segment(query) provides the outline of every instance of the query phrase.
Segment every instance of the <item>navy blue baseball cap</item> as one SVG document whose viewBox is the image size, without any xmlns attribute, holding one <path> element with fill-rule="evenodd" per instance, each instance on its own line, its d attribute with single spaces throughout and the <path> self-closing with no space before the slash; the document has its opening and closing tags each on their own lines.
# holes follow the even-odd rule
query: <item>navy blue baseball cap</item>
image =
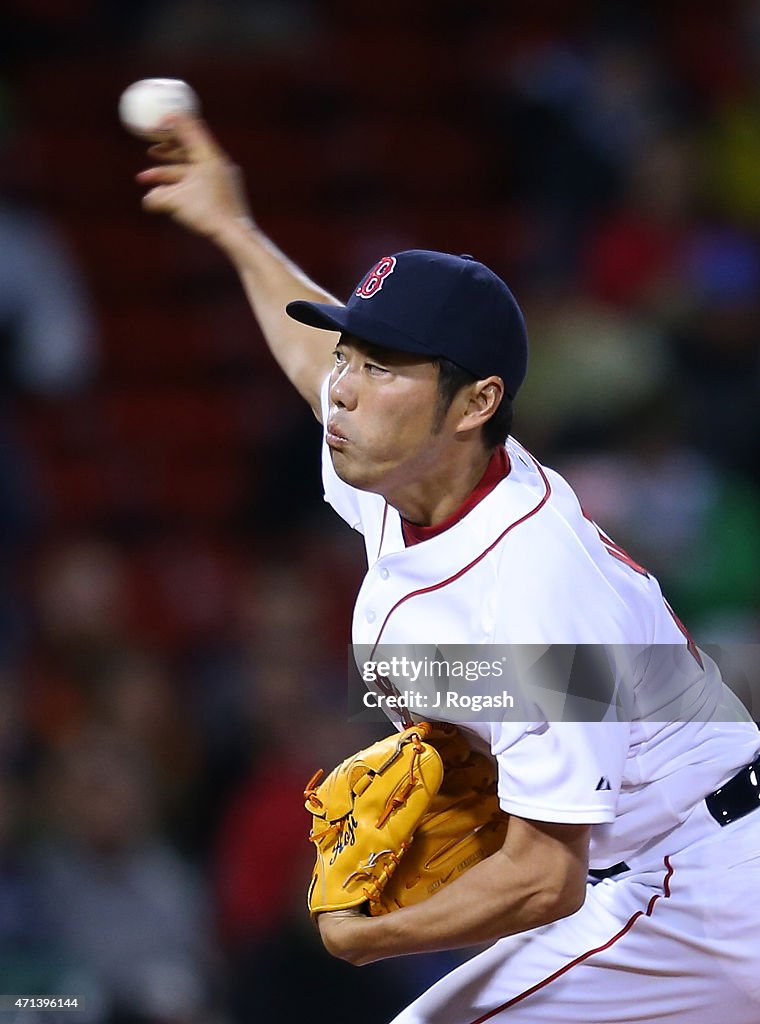
<svg viewBox="0 0 760 1024">
<path fill-rule="evenodd" d="M 434 358 L 443 356 L 480 379 L 493 375 L 502 377 L 507 395 L 514 398 L 526 375 L 528 342 L 523 314 L 507 285 L 487 267 L 470 256 L 459 256 L 424 250 L 409 250 L 381 258 L 359 284 L 344 306 L 298 300 L 287 304 L 286 311 L 291 318 L 312 327 L 345 333 L 375 345 Z"/>
</svg>

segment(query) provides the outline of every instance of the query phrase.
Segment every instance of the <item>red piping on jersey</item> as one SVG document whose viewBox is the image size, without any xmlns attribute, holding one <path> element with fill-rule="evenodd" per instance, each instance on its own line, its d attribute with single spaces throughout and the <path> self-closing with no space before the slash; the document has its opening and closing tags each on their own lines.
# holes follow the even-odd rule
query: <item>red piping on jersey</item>
<svg viewBox="0 0 760 1024">
<path fill-rule="evenodd" d="M 688 651 L 697 662 L 700 668 L 704 671 L 704 663 L 699 650 L 689 631 L 675 612 L 667 600 L 663 597 L 664 604 L 679 630 L 686 639 Z"/>
<path fill-rule="evenodd" d="M 651 917 L 656 903 L 663 895 L 666 900 L 671 897 L 670 883 L 674 870 L 668 857 L 664 857 L 664 865 L 667 870 L 663 883 L 663 894 L 654 894 L 648 904 L 646 910 L 639 910 L 632 916 L 620 931 L 604 944 L 582 954 L 540 982 L 492 1010 L 474 1020 L 469 1024 L 483 1024 L 498 1014 L 537 992 L 566 973 L 571 969 L 596 954 L 606 951 L 620 939 L 627 934 L 640 917 Z"/>
<path fill-rule="evenodd" d="M 533 509 L 511 524 L 485 549 L 468 564 L 446 579 L 435 584 L 410 592 L 398 600 L 388 612 L 382 624 L 370 655 L 370 660 L 374 655 L 375 651 L 390 617 L 401 605 L 412 598 L 438 590 L 457 580 L 476 565 L 501 542 L 504 537 L 512 530 L 526 521 L 541 510 L 551 495 L 551 485 L 542 468 L 538 462 L 532 459 L 545 485 L 545 494 Z"/>
<path fill-rule="evenodd" d="M 388 509 L 388 505 L 387 500 L 385 503 L 381 527 L 381 532 L 376 559 L 379 559 L 382 548 L 383 543 L 387 517 Z"/>
</svg>

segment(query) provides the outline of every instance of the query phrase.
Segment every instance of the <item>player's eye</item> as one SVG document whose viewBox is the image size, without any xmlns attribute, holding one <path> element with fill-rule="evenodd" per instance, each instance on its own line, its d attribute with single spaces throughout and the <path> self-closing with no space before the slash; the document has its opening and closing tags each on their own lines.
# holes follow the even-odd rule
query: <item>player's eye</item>
<svg viewBox="0 0 760 1024">
<path fill-rule="evenodd" d="M 341 365 L 345 360 L 345 355 L 340 349 L 335 349 L 332 354 L 336 365 Z"/>
<path fill-rule="evenodd" d="M 375 376 L 384 375 L 389 372 L 387 369 L 376 364 L 367 361 L 364 365 L 368 372 Z"/>
</svg>

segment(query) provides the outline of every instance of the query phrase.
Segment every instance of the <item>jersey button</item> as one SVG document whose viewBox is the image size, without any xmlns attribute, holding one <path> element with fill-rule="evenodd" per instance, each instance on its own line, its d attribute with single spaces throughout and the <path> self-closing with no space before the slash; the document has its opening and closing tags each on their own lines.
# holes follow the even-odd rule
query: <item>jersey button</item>
<svg viewBox="0 0 760 1024">
<path fill-rule="evenodd" d="M 382 567 L 379 571 L 379 575 L 383 580 L 387 580 L 389 578 L 390 574 L 389 570 L 385 567 Z"/>
<path fill-rule="evenodd" d="M 366 612 L 365 616 L 367 623 L 372 623 L 376 620 L 376 615 L 375 611 L 371 609 Z"/>
</svg>

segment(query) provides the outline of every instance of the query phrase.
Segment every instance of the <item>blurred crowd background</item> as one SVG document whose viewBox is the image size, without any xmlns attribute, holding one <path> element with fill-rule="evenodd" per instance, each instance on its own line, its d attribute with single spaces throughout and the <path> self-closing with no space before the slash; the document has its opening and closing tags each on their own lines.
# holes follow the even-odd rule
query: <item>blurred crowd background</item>
<svg viewBox="0 0 760 1024">
<path fill-rule="evenodd" d="M 516 405 L 515 436 L 572 481 L 589 513 L 659 577 L 674 608 L 701 642 L 760 642 L 760 394 L 760 4 L 755 0 L 628 2 L 389 0 L 377 5 L 322 0 L 5 0 L 0 18 L 0 992 L 86 994 L 86 1019 L 101 1024 L 235 1024 L 253 1021 L 382 1022 L 452 963 L 453 957 L 418 958 L 356 970 L 328 959 L 304 913 L 302 896 L 312 861 L 300 791 L 316 766 L 330 767 L 371 737 L 346 721 L 345 678 L 351 604 L 363 571 L 361 545 L 322 503 L 318 471 L 319 431 L 266 352 L 234 274 L 211 245 L 141 211 L 134 173 L 146 165 L 144 150 L 116 121 L 117 97 L 135 78 L 176 75 L 195 85 L 214 133 L 245 171 L 253 211 L 261 226 L 314 278 L 341 297 L 380 255 L 411 246 L 472 253 L 506 277 L 526 311 L 532 343 L 530 377 Z"/>
</svg>

